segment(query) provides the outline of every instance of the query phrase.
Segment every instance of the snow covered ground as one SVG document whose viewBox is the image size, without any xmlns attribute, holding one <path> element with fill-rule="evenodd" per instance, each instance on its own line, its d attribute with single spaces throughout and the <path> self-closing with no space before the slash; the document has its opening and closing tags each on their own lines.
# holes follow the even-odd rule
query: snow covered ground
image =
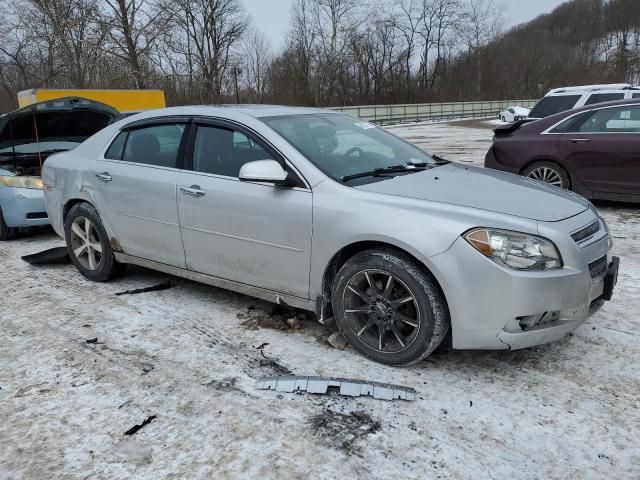
<svg viewBox="0 0 640 480">
<path fill-rule="evenodd" d="M 599 204 L 611 228 L 622 267 L 615 298 L 571 336 L 557 343 L 516 352 L 454 351 L 443 349 L 415 367 L 400 369 L 374 364 L 350 350 L 334 350 L 324 341 L 332 331 L 300 313 L 276 312 L 269 304 L 229 292 L 135 268 L 113 284 L 94 284 L 83 279 L 71 265 L 37 269 L 21 261 L 19 256 L 62 244 L 60 239 L 48 231 L 0 245 L 0 478 L 349 478 L 541 479 L 546 478 L 640 479 L 640 208 L 627 205 Z M 419 399 L 414 402 L 387 402 L 366 398 L 282 394 L 254 389 L 255 378 L 289 372 L 302 375 L 342 376 L 416 387 Z M 417 124 L 389 129 L 432 152 L 453 160 L 481 164 L 492 137 L 488 122 L 469 121 L 452 124 Z M 116 297 L 117 292 L 168 282 L 174 286 L 166 291 Z M 156 417 L 132 436 L 124 433 L 152 416 Z"/>
</svg>

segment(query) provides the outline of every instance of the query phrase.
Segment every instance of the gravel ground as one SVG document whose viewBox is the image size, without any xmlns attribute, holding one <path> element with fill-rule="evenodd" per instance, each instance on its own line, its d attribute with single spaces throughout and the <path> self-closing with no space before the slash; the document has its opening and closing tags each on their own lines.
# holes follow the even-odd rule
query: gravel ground
<svg viewBox="0 0 640 480">
<path fill-rule="evenodd" d="M 420 364 L 406 369 L 389 368 L 363 359 L 351 349 L 335 350 L 325 343 L 333 329 L 319 325 L 302 312 L 279 311 L 270 305 L 247 297 L 133 267 L 122 279 L 105 285 L 86 282 L 71 265 L 37 269 L 21 261 L 19 256 L 62 244 L 50 230 L 0 245 L 0 478 L 337 478 L 563 478 L 640 479 L 640 318 L 639 208 L 625 204 L 599 204 L 615 238 L 615 253 L 621 257 L 622 268 L 615 298 L 572 335 L 557 343 L 515 352 L 457 351 L 442 349 Z M 286 373 L 340 376 L 395 383 L 417 388 L 419 398 L 414 402 L 387 402 L 366 398 L 282 394 L 254 389 L 256 377 Z M 447 159 L 480 164 L 491 140 L 490 125 L 420 124 L 390 127 L 390 130 Z M 155 285 L 170 281 L 170 289 L 136 295 L 115 295 L 127 290 Z M 149 422 L 130 436 L 132 428 Z"/>
</svg>

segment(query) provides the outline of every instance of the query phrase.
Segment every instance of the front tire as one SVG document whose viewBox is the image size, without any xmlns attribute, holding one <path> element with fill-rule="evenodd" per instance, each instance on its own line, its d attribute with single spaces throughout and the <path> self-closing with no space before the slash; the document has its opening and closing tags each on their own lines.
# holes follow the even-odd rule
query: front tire
<svg viewBox="0 0 640 480">
<path fill-rule="evenodd" d="M 450 327 L 449 315 L 445 300 L 435 280 L 412 259 L 401 252 L 383 249 L 373 249 L 356 254 L 343 265 L 335 278 L 333 292 L 333 310 L 336 322 L 342 334 L 357 351 L 376 362 L 394 366 L 405 366 L 418 362 L 434 351 L 444 339 Z"/>
<path fill-rule="evenodd" d="M 15 229 L 7 226 L 3 216 L 2 210 L 0 208 L 0 241 L 5 241 L 10 240 L 14 237 L 15 233 Z"/>
<path fill-rule="evenodd" d="M 558 187 L 569 190 L 570 188 L 570 181 L 567 172 L 560 166 L 552 162 L 537 162 L 525 169 L 522 174 L 526 177 L 545 182 Z"/>
<path fill-rule="evenodd" d="M 116 277 L 125 266 L 116 262 L 109 240 L 98 213 L 94 207 L 88 203 L 82 202 L 73 206 L 66 217 L 64 227 L 68 253 L 73 263 L 83 276 L 93 281 L 100 282 L 108 281 Z"/>
</svg>

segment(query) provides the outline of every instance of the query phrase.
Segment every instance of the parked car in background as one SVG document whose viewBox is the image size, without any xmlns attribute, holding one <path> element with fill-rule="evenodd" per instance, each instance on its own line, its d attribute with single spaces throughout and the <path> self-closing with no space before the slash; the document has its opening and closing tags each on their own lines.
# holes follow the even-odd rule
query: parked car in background
<svg viewBox="0 0 640 480">
<path fill-rule="evenodd" d="M 568 87 L 557 88 L 550 91 L 540 100 L 534 106 L 527 117 L 534 119 L 545 118 L 555 114 L 574 109 L 599 103 L 625 99 L 640 98 L 640 87 L 629 85 L 631 84 L 607 84 L 603 85 L 595 85 Z"/>
<path fill-rule="evenodd" d="M 498 117 L 502 122 L 507 122 L 509 123 L 523 119 L 528 117 L 530 109 L 524 107 L 518 106 L 513 106 L 508 108 L 499 114 Z"/>
<path fill-rule="evenodd" d="M 50 155 L 75 148 L 80 143 L 109 124 L 118 113 L 115 109 L 93 101 L 77 98 L 66 98 L 34 104 L 4 115 L 0 119 L 0 240 L 9 240 L 17 229 L 49 224 L 49 220 L 45 208 L 40 175 L 42 166 Z"/>
<path fill-rule="evenodd" d="M 320 319 L 334 317 L 340 330 L 353 347 L 371 359 L 391 365 L 407 365 L 428 356 L 451 330 L 454 349 L 517 349 L 557 340 L 576 328 L 611 297 L 617 273 L 617 259 L 611 255 L 611 241 L 606 224 L 589 202 L 570 192 L 500 172 L 441 161 L 377 126 L 340 113 L 306 108 L 231 106 L 227 107 L 182 107 L 143 113 L 111 125 L 74 150 L 50 158 L 43 171 L 47 209 L 55 231 L 65 239 L 73 263 L 84 276 L 95 281 L 109 281 L 126 264 L 133 264 L 316 312 Z"/>
<path fill-rule="evenodd" d="M 593 105 L 562 113 L 540 120 L 528 123 L 522 122 L 496 128 L 493 144 L 485 157 L 485 166 L 543 181 L 565 189 L 570 189 L 588 198 L 636 202 L 640 202 L 640 99 Z"/>
</svg>

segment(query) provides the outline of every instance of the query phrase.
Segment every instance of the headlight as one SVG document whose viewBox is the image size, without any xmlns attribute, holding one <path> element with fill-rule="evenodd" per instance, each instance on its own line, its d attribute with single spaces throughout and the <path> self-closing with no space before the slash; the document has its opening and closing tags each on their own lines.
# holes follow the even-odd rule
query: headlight
<svg viewBox="0 0 640 480">
<path fill-rule="evenodd" d="M 10 187 L 33 189 L 43 189 L 43 182 L 40 177 L 20 176 L 0 176 L 0 184 Z"/>
<path fill-rule="evenodd" d="M 518 270 L 533 270 L 537 271 L 559 269 L 563 267 L 562 259 L 555 245 L 547 239 L 523 233 L 485 228 L 478 228 L 465 233 L 463 238 L 482 254 L 499 264 Z"/>
</svg>

